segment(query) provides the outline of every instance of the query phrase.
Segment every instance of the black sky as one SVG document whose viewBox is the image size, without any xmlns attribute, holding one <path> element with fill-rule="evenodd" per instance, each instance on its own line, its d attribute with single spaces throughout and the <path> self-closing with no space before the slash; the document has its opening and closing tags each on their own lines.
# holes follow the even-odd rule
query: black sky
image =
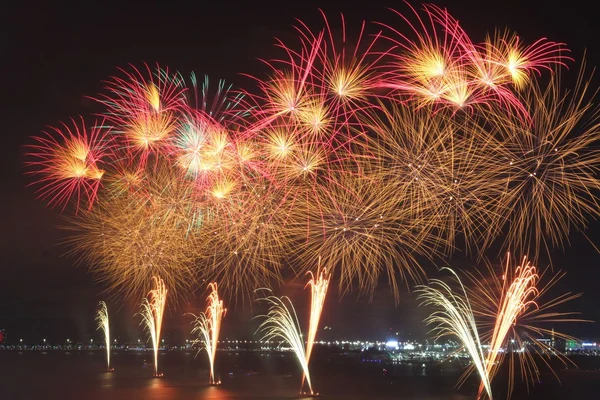
<svg viewBox="0 0 600 400">
<path fill-rule="evenodd" d="M 7 328 L 11 336 L 25 337 L 35 342 L 46 336 L 58 342 L 68 336 L 76 340 L 86 340 L 94 335 L 93 314 L 102 289 L 82 267 L 73 268 L 73 260 L 61 256 L 65 249 L 56 244 L 61 233 L 55 227 L 61 222 L 55 213 L 36 201 L 33 189 L 25 187 L 29 181 L 23 174 L 24 145 L 47 126 L 77 115 L 90 116 L 97 108 L 88 98 L 101 90 L 103 80 L 116 73 L 116 67 L 156 62 L 186 74 L 192 71 L 217 79 L 222 78 L 252 90 L 252 82 L 237 73 L 243 72 L 258 75 L 266 72 L 257 58 L 268 58 L 276 54 L 273 45 L 275 36 L 284 40 L 294 37 L 294 18 L 299 18 L 313 27 L 320 27 L 319 6 L 335 21 L 338 12 L 345 13 L 350 31 L 358 30 L 361 19 L 393 23 L 397 21 L 386 7 L 408 10 L 401 1 L 318 1 L 242 2 L 196 0 L 192 2 L 80 2 L 13 2 L 19 4 L 2 6 L 0 102 L 2 148 L 0 157 L 2 180 L 0 199 L 0 329 Z M 582 1 L 571 1 L 556 7 L 544 2 L 433 1 L 439 5 L 447 7 L 476 42 L 495 28 L 509 27 L 529 41 L 542 37 L 567 43 L 577 60 L 581 59 L 584 49 L 588 50 L 588 62 L 596 66 L 600 58 L 599 33 L 594 12 Z M 410 296 L 405 295 L 397 309 L 386 285 L 376 291 L 373 302 L 350 295 L 339 301 L 332 292 L 322 322 L 351 337 L 385 338 L 385 330 L 420 336 L 426 330 L 418 323 L 423 316 Z M 559 289 L 586 293 L 582 299 L 573 304 L 587 318 L 600 321 L 600 290 L 600 257 L 582 235 L 574 234 L 571 248 L 555 254 L 554 264 L 568 272 Z M 230 313 L 225 328 L 225 336 L 250 336 L 257 323 L 251 320 L 254 311 L 246 309 Z M 109 306 L 120 311 L 115 316 L 120 337 L 131 339 L 142 336 L 132 316 L 135 306 L 115 302 Z M 600 337 L 600 329 L 595 323 L 571 327 L 576 335 Z M 186 307 L 171 312 L 172 326 L 183 327 L 188 322 L 180 316 Z M 600 225 L 594 222 L 586 234 L 600 245 Z M 283 291 L 303 299 L 300 285 L 284 286 Z M 199 299 L 189 310 L 203 304 Z"/>
</svg>

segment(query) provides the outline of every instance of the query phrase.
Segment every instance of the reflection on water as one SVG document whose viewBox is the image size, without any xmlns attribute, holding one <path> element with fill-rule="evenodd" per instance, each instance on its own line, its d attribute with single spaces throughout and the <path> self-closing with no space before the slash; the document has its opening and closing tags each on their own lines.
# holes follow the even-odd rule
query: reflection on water
<svg viewBox="0 0 600 400">
<path fill-rule="evenodd" d="M 168 380 L 163 377 L 151 377 L 147 382 L 146 388 L 151 390 L 144 390 L 144 398 L 150 400 L 169 400 L 177 398 L 178 388 L 171 385 Z"/>
<path fill-rule="evenodd" d="M 143 399 L 156 400 L 162 400 L 179 398 L 183 397 L 193 399 L 205 399 L 222 400 L 235 398 L 236 393 L 232 391 L 222 387 L 222 385 L 217 386 L 211 385 L 205 383 L 197 382 L 193 385 L 188 383 L 182 382 L 177 379 L 171 380 L 163 378 L 153 378 L 148 380 L 143 395 Z"/>
<path fill-rule="evenodd" d="M 193 357 L 184 353 L 166 353 L 161 358 L 162 378 L 152 377 L 153 368 L 148 368 L 148 354 L 113 352 L 115 372 L 105 372 L 104 353 L 76 352 L 0 352 L 0 396 L 2 400 L 48 399 L 131 400 L 170 400 L 174 399 L 191 400 L 254 400 L 313 399 L 299 395 L 301 374 L 293 357 L 242 353 L 237 355 L 220 352 L 216 368 L 223 380 L 222 385 L 214 386 L 208 385 L 208 366 L 204 357 Z M 341 356 L 314 358 L 311 368 L 315 390 L 328 400 L 390 399 L 457 400 L 473 399 L 477 390 L 477 380 L 469 381 L 460 390 L 453 387 L 462 371 L 448 366 L 442 367 L 423 364 L 387 366 L 377 363 L 367 363 Z M 549 379 L 532 389 L 531 393 L 516 393 L 513 399 L 596 399 L 600 384 L 600 372 L 569 371 L 562 374 L 563 387 Z"/>
<path fill-rule="evenodd" d="M 202 395 L 198 399 L 212 399 L 217 400 L 230 398 L 235 396 L 234 392 L 223 387 L 222 385 L 214 386 L 209 385 L 198 395 Z"/>
<path fill-rule="evenodd" d="M 100 387 L 104 389 L 109 388 L 113 388 L 114 386 L 115 380 L 115 376 L 114 372 L 110 372 L 106 371 L 102 373 L 99 373 L 98 378 L 99 376 L 99 383 Z"/>
</svg>

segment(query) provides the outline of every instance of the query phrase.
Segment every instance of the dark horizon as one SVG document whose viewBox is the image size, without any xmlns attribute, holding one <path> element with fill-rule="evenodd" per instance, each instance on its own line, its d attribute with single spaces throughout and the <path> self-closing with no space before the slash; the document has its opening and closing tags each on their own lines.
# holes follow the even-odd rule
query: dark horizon
<svg viewBox="0 0 600 400">
<path fill-rule="evenodd" d="M 6 329 L 12 341 L 16 337 L 61 340 L 65 337 L 83 341 L 99 337 L 94 322 L 97 301 L 106 299 L 105 286 L 96 282 L 83 266 L 74 267 L 75 258 L 62 256 L 67 248 L 59 244 L 62 233 L 58 228 L 62 223 L 58 210 L 47 208 L 38 200 L 23 167 L 25 145 L 45 128 L 80 115 L 90 119 L 98 107 L 88 98 L 102 91 L 102 81 L 117 73 L 117 67 L 157 63 L 187 75 L 191 71 L 253 90 L 252 81 L 240 73 L 265 76 L 266 72 L 258 58 L 268 59 L 280 53 L 274 47 L 275 37 L 285 40 L 294 37 L 295 17 L 314 27 L 322 26 L 319 6 L 336 25 L 340 11 L 345 14 L 348 31 L 356 34 L 362 21 L 396 21 L 386 7 L 407 10 L 402 2 L 369 2 L 368 8 L 352 6 L 348 3 L 307 1 L 292 3 L 255 2 L 238 6 L 227 2 L 189 5 L 157 4 L 134 5 L 81 4 L 60 7 L 49 4 L 30 2 L 3 8 L 9 30 L 3 35 L 4 47 L 2 108 L 5 146 L 1 160 L 4 187 L 0 196 L 0 206 L 3 210 L 0 255 L 0 329 Z M 486 32 L 510 27 L 529 42 L 541 37 L 566 43 L 576 61 L 570 65 L 571 76 L 577 72 L 586 48 L 588 67 L 600 65 L 599 33 L 594 13 L 581 2 L 572 2 L 568 8 L 551 8 L 540 2 L 520 3 L 431 1 L 448 9 L 474 39 L 482 40 Z M 405 290 L 397 307 L 384 280 L 376 289 L 372 303 L 367 295 L 357 299 L 357 291 L 340 298 L 336 290 L 329 293 L 321 326 L 332 326 L 342 334 L 354 338 L 384 339 L 387 331 L 422 337 L 429 329 L 421 322 L 426 313 Z M 600 244 L 600 222 L 594 221 L 584 233 L 570 234 L 571 247 L 553 252 L 553 266 L 568 273 L 553 293 L 582 292 L 583 297 L 572 302 L 568 308 L 582 312 L 582 318 L 600 322 L 599 255 L 591 243 Z M 138 319 L 133 317 L 140 305 L 113 299 L 108 301 L 117 337 L 144 338 Z M 247 306 L 229 310 L 223 326 L 223 337 L 248 337 L 256 327 L 256 311 Z M 170 320 L 165 322 L 165 334 L 182 334 L 190 320 L 183 317 L 184 312 L 198 312 L 204 309 L 204 291 L 200 287 L 195 296 L 175 310 L 169 309 Z M 308 293 L 302 292 L 304 281 L 286 283 L 276 292 L 288 294 L 297 301 L 300 318 L 306 312 Z M 566 324 L 563 331 L 579 337 L 600 338 L 600 327 L 595 323 Z M 427 268 L 430 276 L 435 276 L 435 268 Z M 466 263 L 458 257 L 453 265 Z"/>
</svg>

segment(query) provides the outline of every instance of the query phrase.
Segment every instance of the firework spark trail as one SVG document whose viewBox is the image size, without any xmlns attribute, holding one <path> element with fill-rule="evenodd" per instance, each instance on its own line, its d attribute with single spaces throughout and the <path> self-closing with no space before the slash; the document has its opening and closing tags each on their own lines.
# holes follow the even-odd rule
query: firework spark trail
<svg viewBox="0 0 600 400">
<path fill-rule="evenodd" d="M 597 194 L 600 187 L 600 151 L 597 144 L 600 139 L 600 109 L 589 102 L 596 97 L 596 89 L 591 88 L 591 76 L 586 73 L 585 63 L 582 63 L 575 86 L 566 92 L 562 87 L 560 73 L 555 74 L 546 86 L 534 81 L 523 92 L 524 101 L 531 111 L 532 125 L 523 125 L 511 119 L 504 122 L 505 129 L 498 132 L 506 138 L 503 147 L 504 166 L 496 180 L 504 183 L 501 192 L 496 196 L 499 200 L 496 206 L 507 227 L 503 245 L 504 250 L 528 255 L 535 262 L 542 251 L 548 254 L 552 248 L 565 246 L 569 241 L 568 235 L 574 230 L 582 230 L 590 219 L 600 217 L 600 208 Z M 493 241 L 497 237 L 490 237 L 488 242 Z"/>
<path fill-rule="evenodd" d="M 555 357 L 565 365 L 574 365 L 572 361 L 558 351 L 553 347 L 539 341 L 540 338 L 551 336 L 566 340 L 574 340 L 574 338 L 554 330 L 554 323 L 577 322 L 590 322 L 574 317 L 577 313 L 567 311 L 559 312 L 554 309 L 580 296 L 579 294 L 566 293 L 549 300 L 541 298 L 563 277 L 564 273 L 555 274 L 546 282 L 541 284 L 544 273 L 538 274 L 537 269 L 523 258 L 522 263 L 511 267 L 510 254 L 500 278 L 489 265 L 489 277 L 478 270 L 474 273 L 465 272 L 468 286 L 464 286 L 456 273 L 452 271 L 454 280 L 460 287 L 460 292 L 453 292 L 449 284 L 438 280 L 432 280 L 429 286 L 419 286 L 420 299 L 424 300 L 423 304 L 438 308 L 425 322 L 437 325 L 433 328 L 439 336 L 454 335 L 458 337 L 473 360 L 473 365 L 467 369 L 459 380 L 459 385 L 463 384 L 470 374 L 475 371 L 482 377 L 477 397 L 490 396 L 489 386 L 503 363 L 504 357 L 509 356 L 508 397 L 512 394 L 517 366 L 527 386 L 540 378 L 540 364 L 543 364 L 558 378 L 550 363 L 550 358 Z M 480 345 L 484 342 L 490 341 L 489 351 L 485 355 Z M 519 351 L 510 351 L 509 346 L 509 336 Z M 552 324 L 552 329 L 546 328 L 543 324 Z M 518 365 L 514 363 L 518 358 Z"/>
<path fill-rule="evenodd" d="M 484 336 L 490 340 L 490 348 L 486 358 L 486 366 L 491 381 L 504 361 L 504 357 L 509 356 L 508 398 L 512 394 L 517 367 L 520 367 L 521 376 L 528 387 L 540 379 L 541 363 L 560 380 L 549 361 L 551 357 L 557 359 L 564 365 L 576 366 L 571 360 L 552 346 L 537 340 L 543 337 L 559 338 L 564 341 L 576 339 L 555 329 L 556 323 L 579 322 L 591 322 L 574 316 L 579 313 L 568 311 L 557 311 L 556 308 L 579 297 L 582 294 L 565 293 L 549 299 L 546 297 L 554 286 L 566 274 L 545 271 L 540 273 L 524 256 L 521 263 L 514 266 L 508 253 L 506 264 L 500 275 L 489 265 L 489 277 L 479 272 L 466 274 L 471 283 L 468 291 L 477 317 L 481 319 L 480 328 L 490 333 Z M 520 351 L 509 351 L 509 339 Z M 552 274 L 549 279 L 545 279 L 548 273 Z"/>
<path fill-rule="evenodd" d="M 510 280 L 509 269 L 509 261 L 510 257 L 507 257 L 507 263 L 504 278 L 504 284 L 507 285 L 503 289 L 496 320 L 486 360 L 486 370 L 490 380 L 495 376 L 499 367 L 498 359 L 501 358 L 500 352 L 503 346 L 506 344 L 507 336 L 522 313 L 531 306 L 538 307 L 534 300 L 537 296 L 538 292 L 536 284 L 539 277 L 535 267 L 530 264 L 524 256 L 522 263 L 514 270 L 514 277 Z M 481 383 L 477 396 L 481 396 L 483 389 L 483 383 Z M 512 391 L 512 378 L 509 384 L 509 391 Z"/>
<path fill-rule="evenodd" d="M 206 350 L 209 359 L 210 371 L 209 384 L 213 385 L 221 383 L 215 379 L 214 366 L 218 341 L 221 327 L 221 321 L 227 310 L 223 307 L 223 300 L 219 298 L 217 287 L 217 283 L 210 283 L 209 288 L 211 292 L 207 299 L 208 303 L 206 311 L 198 316 L 191 314 L 195 319 L 192 323 L 193 325 L 192 334 L 196 334 Z"/>
<path fill-rule="evenodd" d="M 105 302 L 101 301 L 99 304 L 99 308 L 95 319 L 97 323 L 97 329 L 102 329 L 103 333 L 104 333 L 106 352 L 107 370 L 110 371 L 111 370 L 110 363 L 110 334 L 109 323 L 108 310 Z"/>
<path fill-rule="evenodd" d="M 148 297 L 143 299 L 141 310 L 139 314 L 142 318 L 142 323 L 146 328 L 150 336 L 153 348 L 154 356 L 154 377 L 162 376 L 158 372 L 158 351 L 160 344 L 160 340 L 162 327 L 162 323 L 166 302 L 167 290 L 162 279 L 155 277 L 153 277 L 155 288 L 148 293 Z"/>
<path fill-rule="evenodd" d="M 377 25 L 374 31 L 364 22 L 353 30 L 342 15 L 337 26 L 322 13 L 324 24 L 314 29 L 299 21 L 294 42 L 276 41 L 282 55 L 266 62 L 267 75 L 256 78 L 254 90 L 232 90 L 221 81 L 213 88 L 193 75 L 188 79 L 159 66 L 127 67 L 106 83 L 106 90 L 96 98 L 103 108 L 103 121 L 86 129 L 84 123 L 69 124 L 34 139 L 27 164 L 40 187 L 39 196 L 51 206 L 75 205 L 76 216 L 69 221 L 72 249 L 109 288 L 131 298 L 146 293 L 155 275 L 163 278 L 173 300 L 200 279 L 219 282 L 221 294 L 249 297 L 253 290 L 280 278 L 281 265 L 294 265 L 296 274 L 309 271 L 317 254 L 323 256 L 323 266 L 338 278 L 342 295 L 357 283 L 361 292 L 372 292 L 383 271 L 398 301 L 397 276 L 418 282 L 422 269 L 419 260 L 450 256 L 457 249 L 479 257 L 499 243 L 537 259 L 537 251 L 568 245 L 568 234 L 599 215 L 600 114 L 590 80 L 581 72 L 573 91 L 563 91 L 559 75 L 570 59 L 562 44 L 542 39 L 528 44 L 509 31 L 475 41 L 447 10 L 427 3 L 419 11 L 408 4 L 408 13 L 395 12 L 394 25 Z M 77 213 L 86 203 L 93 207 L 90 212 Z"/>
<path fill-rule="evenodd" d="M 289 345 L 296 356 L 300 364 L 311 395 L 314 395 L 313 391 L 305 346 L 296 312 L 292 303 L 288 297 L 277 297 L 272 295 L 259 299 L 269 304 L 269 310 L 266 315 L 259 316 L 259 318 L 264 318 L 264 320 L 259 326 L 257 331 L 265 332 L 261 340 L 269 341 L 275 339 L 280 339 Z M 303 388 L 301 386 L 301 394 Z"/>
<path fill-rule="evenodd" d="M 492 398 L 491 381 L 486 364 L 486 359 L 482 347 L 473 311 L 464 286 L 455 272 L 448 268 L 442 268 L 451 272 L 460 286 L 462 293 L 454 293 L 448 284 L 438 279 L 431 280 L 429 286 L 419 286 L 417 290 L 423 305 L 432 306 L 438 308 L 425 320 L 428 325 L 435 324 L 433 330 L 437 332 L 438 337 L 451 335 L 457 337 L 469 354 L 480 377 L 482 386 L 491 400 Z"/>
<path fill-rule="evenodd" d="M 320 264 L 321 258 L 319 258 L 319 269 L 316 276 L 310 271 L 311 279 L 307 284 L 311 289 L 311 302 L 309 326 L 306 345 L 306 363 L 309 364 L 311 355 L 315 340 L 329 284 L 330 276 L 326 270 L 320 271 Z M 303 386 L 305 378 L 303 374 L 301 387 Z"/>
</svg>

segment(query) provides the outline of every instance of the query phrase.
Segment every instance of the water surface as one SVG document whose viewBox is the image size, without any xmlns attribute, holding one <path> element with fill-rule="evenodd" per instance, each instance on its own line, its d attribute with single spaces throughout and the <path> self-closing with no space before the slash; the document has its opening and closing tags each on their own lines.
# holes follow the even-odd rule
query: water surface
<svg viewBox="0 0 600 400">
<path fill-rule="evenodd" d="M 207 385 L 208 371 L 204 353 L 195 358 L 195 353 L 177 352 L 164 352 L 159 355 L 159 370 L 165 374 L 163 378 L 153 378 L 152 352 L 116 352 L 111 355 L 115 372 L 106 373 L 103 352 L 75 351 L 71 352 L 3 351 L 0 355 L 0 399 L 5 400 L 35 399 L 88 400 L 128 400 L 133 399 L 156 400 L 178 399 L 249 400 L 299 399 L 300 373 L 292 354 L 262 353 L 231 353 L 219 352 L 217 370 L 223 383 L 216 387 Z M 392 366 L 377 362 L 363 362 L 360 358 L 337 355 L 316 355 L 311 367 L 314 388 L 326 399 L 337 400 L 379 399 L 465 400 L 474 398 L 478 383 L 473 379 L 459 389 L 453 387 L 462 371 L 457 365 L 412 365 Z M 512 399 L 528 398 L 549 400 L 556 399 L 600 399 L 600 371 L 560 371 L 562 385 L 546 377 L 528 393 L 521 384 Z M 384 368 L 388 370 L 387 377 L 383 373 Z"/>
</svg>

